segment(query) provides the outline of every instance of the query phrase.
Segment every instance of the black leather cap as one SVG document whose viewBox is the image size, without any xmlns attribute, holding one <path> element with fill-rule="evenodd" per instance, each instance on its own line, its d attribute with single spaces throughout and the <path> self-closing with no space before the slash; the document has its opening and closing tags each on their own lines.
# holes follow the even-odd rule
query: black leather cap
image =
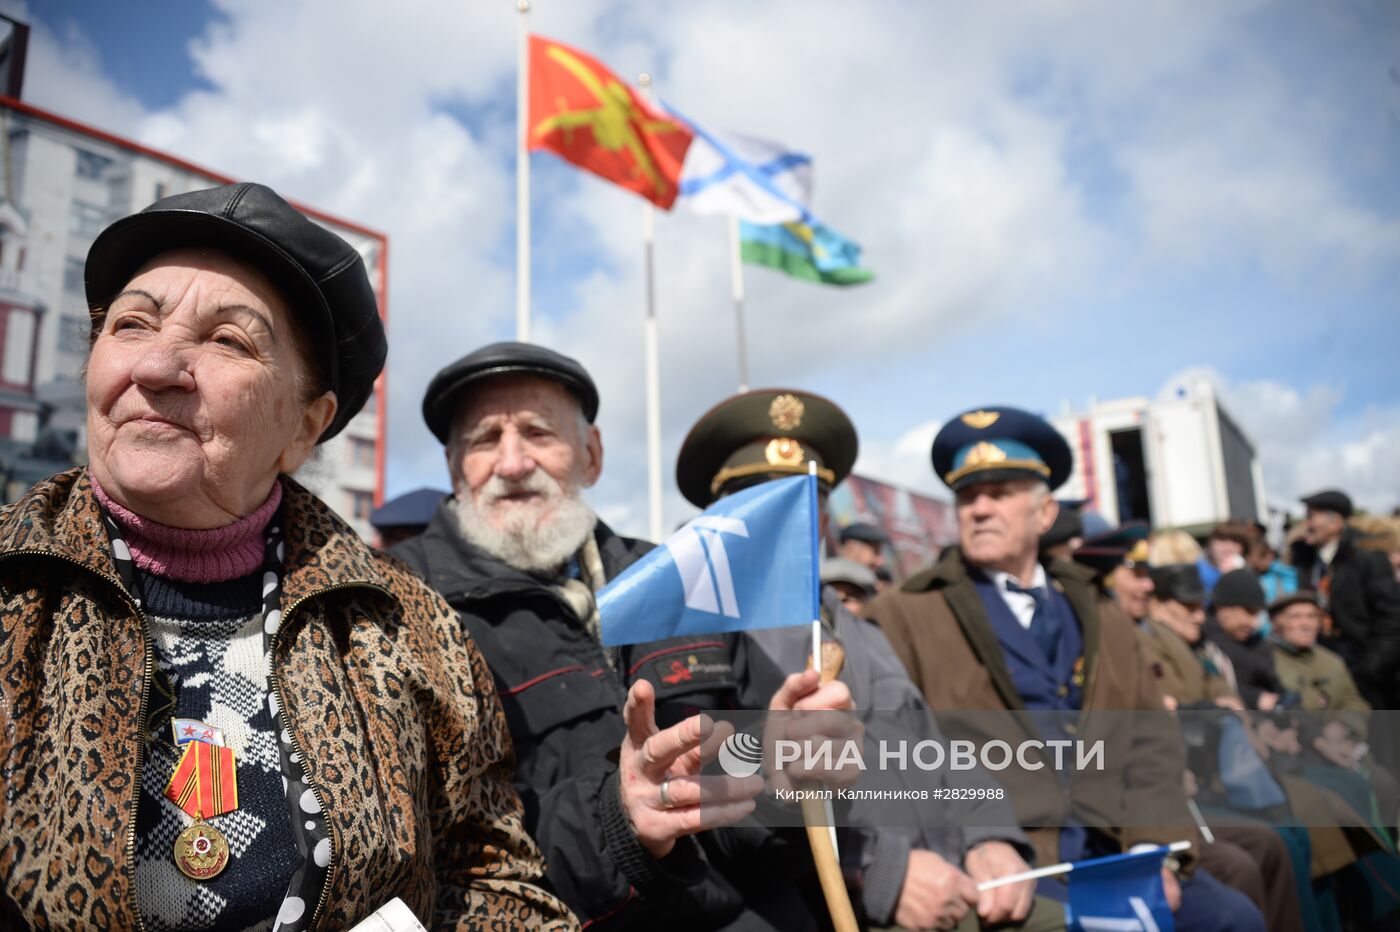
<svg viewBox="0 0 1400 932">
<path fill-rule="evenodd" d="M 1352 502 L 1348 495 L 1338 490 L 1324 490 L 1303 498 L 1301 500 L 1305 506 L 1319 510 L 1334 512 L 1345 518 L 1350 518 L 1354 511 Z"/>
<path fill-rule="evenodd" d="M 878 525 L 868 522 L 856 522 L 842 528 L 839 533 L 839 539 L 841 543 L 853 540 L 879 546 L 891 543 L 889 536 Z"/>
<path fill-rule="evenodd" d="M 439 371 L 430 382 L 423 399 L 422 412 L 426 424 L 440 442 L 447 444 L 453 418 L 461 403 L 464 391 L 473 383 L 493 376 L 505 374 L 529 374 L 551 379 L 560 383 L 578 400 L 583 414 L 590 424 L 595 421 L 599 405 L 597 388 L 586 369 L 576 360 L 539 345 L 519 342 L 500 342 L 480 348 Z"/>
<path fill-rule="evenodd" d="M 106 307 L 147 261 L 168 250 L 191 247 L 217 250 L 250 262 L 280 288 L 305 329 L 338 405 L 335 418 L 320 438 L 322 442 L 338 433 L 363 407 L 386 360 L 387 342 L 376 299 L 359 253 L 344 239 L 306 217 L 270 189 L 260 184 L 240 183 L 174 195 L 109 225 L 95 240 L 88 253 L 85 269 L 86 295 L 92 309 Z"/>
<path fill-rule="evenodd" d="M 1173 600 L 1190 605 L 1200 605 L 1206 600 L 1206 592 L 1196 565 L 1183 563 L 1151 567 L 1150 576 L 1153 583 L 1153 594 L 1162 601 Z"/>
<path fill-rule="evenodd" d="M 1240 569 L 1226 573 L 1217 581 L 1211 596 L 1211 604 L 1216 607 L 1241 607 L 1256 611 L 1262 610 L 1268 603 L 1264 591 L 1255 574 L 1250 569 Z"/>
</svg>

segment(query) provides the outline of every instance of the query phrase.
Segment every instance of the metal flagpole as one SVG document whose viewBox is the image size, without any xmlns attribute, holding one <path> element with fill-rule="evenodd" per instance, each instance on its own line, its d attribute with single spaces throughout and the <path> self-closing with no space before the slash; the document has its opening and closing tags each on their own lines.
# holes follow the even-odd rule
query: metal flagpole
<svg viewBox="0 0 1400 932">
<path fill-rule="evenodd" d="M 658 543 L 663 540 L 661 434 L 661 422 L 659 388 L 659 341 L 655 302 L 654 251 L 655 207 L 648 199 L 643 206 L 643 228 L 646 302 L 644 328 L 645 352 L 649 509 L 650 540 Z M 643 96 L 650 100 L 650 75 L 643 72 L 638 80 Z"/>
<path fill-rule="evenodd" d="M 527 343 L 530 339 L 530 320 L 531 298 L 529 155 L 526 145 L 529 99 L 529 0 L 517 0 L 518 18 L 517 143 L 516 183 L 517 217 L 516 257 L 517 271 L 517 340 Z"/>
<path fill-rule="evenodd" d="M 744 287 L 740 230 L 740 219 L 732 214 L 729 218 L 730 261 L 732 289 L 735 307 L 736 337 L 739 383 L 738 388 L 739 394 L 748 391 L 749 384 L 747 358 L 746 331 L 744 316 Z"/>
</svg>

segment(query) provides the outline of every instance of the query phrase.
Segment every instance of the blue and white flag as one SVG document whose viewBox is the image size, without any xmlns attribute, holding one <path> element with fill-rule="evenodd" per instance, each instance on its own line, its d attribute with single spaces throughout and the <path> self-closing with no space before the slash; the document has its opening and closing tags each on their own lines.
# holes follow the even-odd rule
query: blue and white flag
<svg viewBox="0 0 1400 932">
<path fill-rule="evenodd" d="M 693 131 L 694 137 L 683 162 L 676 205 L 704 214 L 725 214 L 754 223 L 773 224 L 808 220 L 812 186 L 812 161 L 809 156 L 791 150 L 779 143 L 737 133 L 703 128 L 668 106 L 668 110 Z"/>
<path fill-rule="evenodd" d="M 805 624 L 817 617 L 819 592 L 818 571 L 818 519 L 816 477 L 808 475 L 770 481 L 721 499 L 598 592 L 602 642 L 608 646 L 655 641 L 680 635 L 703 634 Z"/>
<path fill-rule="evenodd" d="M 1161 871 L 1164 858 L 1172 851 L 1167 845 L 1141 851 L 1076 862 L 1068 876 L 1069 902 L 1066 907 L 1066 928 L 1072 932 L 1174 932 L 1174 920 L 1163 889 Z"/>
</svg>

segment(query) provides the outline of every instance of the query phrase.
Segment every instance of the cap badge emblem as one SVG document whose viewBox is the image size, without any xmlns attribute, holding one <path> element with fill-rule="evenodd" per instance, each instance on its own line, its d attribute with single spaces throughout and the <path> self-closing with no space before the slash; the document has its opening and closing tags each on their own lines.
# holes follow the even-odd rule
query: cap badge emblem
<svg viewBox="0 0 1400 932">
<path fill-rule="evenodd" d="M 980 410 L 963 414 L 960 419 L 968 426 L 978 430 L 985 429 L 996 423 L 1000 416 L 999 412 Z"/>
<path fill-rule="evenodd" d="M 797 429 L 801 424 L 805 411 L 805 406 L 801 400 L 793 394 L 785 393 L 774 398 L 769 409 L 769 417 L 774 426 L 780 430 L 789 431 Z"/>
<path fill-rule="evenodd" d="M 972 467 L 978 468 L 1007 461 L 1007 454 L 1000 448 L 990 443 L 983 441 L 975 445 L 969 452 L 963 464 L 963 468 Z"/>
<path fill-rule="evenodd" d="M 790 438 L 775 438 L 768 443 L 765 449 L 765 458 L 768 464 L 790 466 L 799 465 L 804 462 L 805 452 L 801 444 Z"/>
</svg>

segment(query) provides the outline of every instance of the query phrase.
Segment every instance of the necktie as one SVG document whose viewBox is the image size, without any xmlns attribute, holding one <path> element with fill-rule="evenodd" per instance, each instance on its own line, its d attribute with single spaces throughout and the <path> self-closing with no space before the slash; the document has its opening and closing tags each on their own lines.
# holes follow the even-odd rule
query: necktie
<svg viewBox="0 0 1400 932">
<path fill-rule="evenodd" d="M 1008 592 L 1024 594 L 1030 596 L 1034 601 L 1035 605 L 1029 629 L 1047 660 L 1053 663 L 1056 656 L 1060 634 L 1058 619 L 1049 604 L 1049 595 L 1045 586 L 1021 587 L 1013 581 L 1008 580 L 1006 586 Z"/>
</svg>

